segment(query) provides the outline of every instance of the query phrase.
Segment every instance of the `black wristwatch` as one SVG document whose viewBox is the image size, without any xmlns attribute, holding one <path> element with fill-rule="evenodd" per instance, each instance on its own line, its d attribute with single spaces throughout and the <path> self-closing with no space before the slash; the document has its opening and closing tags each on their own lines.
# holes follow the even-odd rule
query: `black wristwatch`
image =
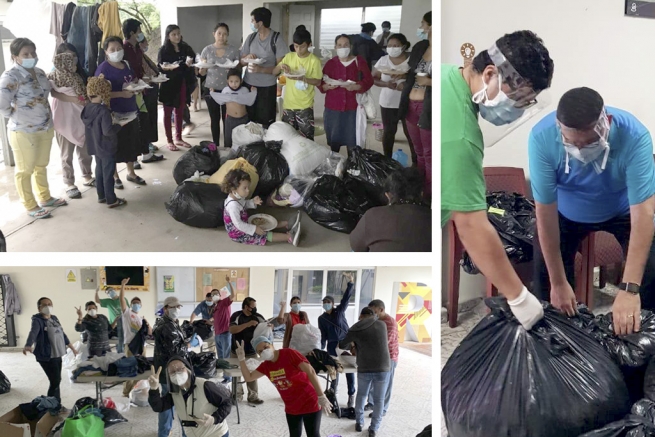
<svg viewBox="0 0 655 437">
<path fill-rule="evenodd" d="M 639 295 L 640 293 L 640 285 L 633 283 L 627 283 L 623 282 L 619 284 L 619 290 L 626 291 L 634 295 Z"/>
</svg>

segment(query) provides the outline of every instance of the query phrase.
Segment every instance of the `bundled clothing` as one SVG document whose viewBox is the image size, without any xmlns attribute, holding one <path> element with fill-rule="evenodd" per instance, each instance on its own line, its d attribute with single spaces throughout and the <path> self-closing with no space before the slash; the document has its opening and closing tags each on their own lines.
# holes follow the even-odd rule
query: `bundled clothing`
<svg viewBox="0 0 655 437">
<path fill-rule="evenodd" d="M 292 335 L 293 327 L 298 324 L 310 324 L 309 319 L 307 313 L 303 311 L 299 311 L 298 313 L 291 312 L 289 313 L 285 313 L 283 317 L 277 319 L 279 323 L 285 323 L 285 331 L 283 343 L 283 348 L 289 348 L 289 344 L 291 340 Z"/>
<path fill-rule="evenodd" d="M 97 24 L 102 32 L 102 38 L 99 44 L 103 45 L 105 40 L 113 35 L 123 39 L 122 26 L 119 13 L 119 6 L 117 1 L 106 1 L 100 5 L 97 11 L 98 18 L 97 19 Z"/>
<path fill-rule="evenodd" d="M 21 315 L 20 314 L 22 310 L 20 301 L 17 290 L 14 283 L 11 279 L 10 275 L 4 274 L 6 275 L 0 275 L 2 282 L 2 288 L 5 293 L 5 312 L 7 316 L 11 316 L 15 314 Z M 2 235 L 0 232 L 0 238 Z"/>
<path fill-rule="evenodd" d="M 61 401 L 53 397 L 39 396 L 28 403 L 19 404 L 19 407 L 23 415 L 30 421 L 36 422 L 41 419 L 44 415 L 48 413 L 52 416 L 57 416 L 61 409 Z"/>
<path fill-rule="evenodd" d="M 137 332 L 135 336 L 129 344 L 128 347 L 129 350 L 133 356 L 140 356 L 144 354 L 146 338 L 148 333 L 148 325 L 144 320 L 142 324 L 141 329 Z"/>
<path fill-rule="evenodd" d="M 111 327 L 109 321 L 106 316 L 100 314 L 95 317 L 87 315 L 83 318 L 81 323 L 76 323 L 75 328 L 76 332 L 88 332 L 89 336 L 88 335 L 89 356 L 101 356 L 111 351 L 108 334 Z"/>
<path fill-rule="evenodd" d="M 328 373 L 330 379 L 336 379 L 337 373 L 343 373 L 343 364 L 339 361 L 334 359 L 328 352 L 318 349 L 314 349 L 311 353 L 306 356 L 307 360 L 317 373 L 324 372 Z"/>
</svg>

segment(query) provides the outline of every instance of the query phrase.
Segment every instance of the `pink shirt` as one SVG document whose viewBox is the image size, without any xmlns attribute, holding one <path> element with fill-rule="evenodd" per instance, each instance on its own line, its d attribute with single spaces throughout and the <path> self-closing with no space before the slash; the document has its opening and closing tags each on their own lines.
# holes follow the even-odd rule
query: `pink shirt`
<svg viewBox="0 0 655 437">
<path fill-rule="evenodd" d="M 213 314 L 214 326 L 214 330 L 215 336 L 229 331 L 230 320 L 231 312 L 231 308 L 232 300 L 229 298 L 225 298 L 218 301 L 215 309 Z"/>
<path fill-rule="evenodd" d="M 55 131 L 75 145 L 80 146 L 85 146 L 85 127 L 81 118 L 81 114 L 84 107 L 76 103 L 66 102 L 53 98 L 52 103 L 53 122 Z M 71 87 L 65 87 L 59 88 L 55 86 L 53 81 L 50 81 L 53 90 L 69 96 L 78 97 Z"/>
<path fill-rule="evenodd" d="M 397 324 L 394 318 L 393 318 L 387 314 L 386 317 L 379 319 L 386 324 L 387 328 L 388 340 L 388 344 L 390 356 L 391 360 L 398 362 L 399 349 L 398 342 L 398 331 Z"/>
</svg>

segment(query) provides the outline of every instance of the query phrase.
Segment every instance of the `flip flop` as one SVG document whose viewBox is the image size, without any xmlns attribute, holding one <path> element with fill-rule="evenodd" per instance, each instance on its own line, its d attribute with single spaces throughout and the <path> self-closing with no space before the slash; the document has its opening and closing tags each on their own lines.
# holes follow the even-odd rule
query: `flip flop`
<svg viewBox="0 0 655 437">
<path fill-rule="evenodd" d="M 92 178 L 90 181 L 86 182 L 83 183 L 83 186 L 90 187 L 94 187 L 95 185 L 95 178 Z"/>
<path fill-rule="evenodd" d="M 40 203 L 39 206 L 43 208 L 48 207 L 55 207 L 66 206 L 67 204 L 66 200 L 61 198 L 50 198 L 47 202 L 43 203 Z"/>
<path fill-rule="evenodd" d="M 170 151 L 177 151 L 179 150 L 175 144 L 173 143 L 168 143 L 168 145 L 167 146 Z"/>
<path fill-rule="evenodd" d="M 175 141 L 175 145 L 187 148 L 191 148 L 192 147 L 191 144 L 188 143 L 182 140 L 177 140 L 179 141 Z"/>
<path fill-rule="evenodd" d="M 126 179 L 131 182 L 135 183 L 139 185 L 146 185 L 146 181 L 142 178 L 140 176 L 136 176 L 136 178 L 133 178 L 129 176 L 128 175 Z"/>
<path fill-rule="evenodd" d="M 43 219 L 51 217 L 51 212 L 43 208 L 33 211 L 28 211 L 28 215 L 33 218 L 38 219 Z"/>
</svg>

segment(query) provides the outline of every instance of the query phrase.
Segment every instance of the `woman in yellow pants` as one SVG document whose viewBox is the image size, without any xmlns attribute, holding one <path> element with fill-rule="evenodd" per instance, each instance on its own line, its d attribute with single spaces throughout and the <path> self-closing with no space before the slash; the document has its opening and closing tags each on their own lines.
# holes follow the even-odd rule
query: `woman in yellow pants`
<svg viewBox="0 0 655 437">
<path fill-rule="evenodd" d="M 30 216 L 38 219 L 49 217 L 51 212 L 45 208 L 63 206 L 67 204 L 64 199 L 53 198 L 50 194 L 47 177 L 47 170 L 54 133 L 51 110 L 48 101 L 51 86 L 44 72 L 35 67 L 38 60 L 34 43 L 26 38 L 15 38 L 9 47 L 14 65 L 3 73 L 0 79 L 0 115 L 9 118 L 9 139 L 16 163 L 15 178 L 16 188 L 24 206 Z M 33 187 L 38 199 L 38 204 L 33 191 Z"/>
</svg>

